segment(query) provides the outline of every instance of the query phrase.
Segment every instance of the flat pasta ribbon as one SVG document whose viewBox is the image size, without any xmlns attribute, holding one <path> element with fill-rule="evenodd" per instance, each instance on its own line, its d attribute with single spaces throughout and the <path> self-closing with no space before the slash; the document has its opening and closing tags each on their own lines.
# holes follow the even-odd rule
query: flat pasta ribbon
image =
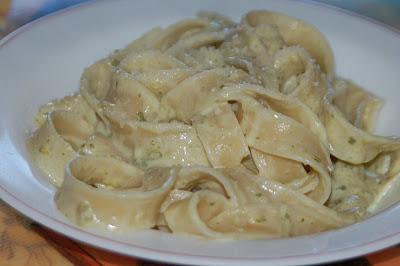
<svg viewBox="0 0 400 266">
<path fill-rule="evenodd" d="M 336 75 L 333 53 L 327 40 L 320 31 L 302 20 L 266 10 L 256 10 L 245 14 L 240 23 L 212 12 L 201 12 L 196 18 L 183 20 L 165 28 L 154 28 L 126 46 L 97 61 L 83 71 L 78 93 L 47 103 L 39 109 L 35 122 L 37 127 L 28 142 L 33 161 L 58 189 L 55 199 L 57 207 L 69 219 L 80 226 L 123 231 L 154 228 L 168 232 L 190 234 L 207 238 L 251 239 L 256 238 L 283 238 L 332 230 L 366 218 L 399 201 L 400 138 L 376 136 L 373 132 L 382 100 L 352 82 Z"/>
<path fill-rule="evenodd" d="M 110 157 L 82 156 L 71 161 L 66 169 L 65 179 L 55 197 L 56 206 L 72 221 L 82 226 L 89 226 L 109 230 L 134 230 L 153 227 L 157 221 L 159 210 L 163 200 L 174 183 L 176 176 L 176 168 L 151 168 L 145 172 L 131 165 Z"/>
</svg>

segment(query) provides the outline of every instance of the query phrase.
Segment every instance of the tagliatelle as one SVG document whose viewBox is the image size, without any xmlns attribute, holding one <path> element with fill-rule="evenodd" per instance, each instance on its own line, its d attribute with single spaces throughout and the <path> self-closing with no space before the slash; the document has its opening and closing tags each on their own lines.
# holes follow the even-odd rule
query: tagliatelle
<svg viewBox="0 0 400 266">
<path fill-rule="evenodd" d="M 365 218 L 399 201 L 400 138 L 374 136 L 372 132 L 382 103 L 380 99 L 351 82 L 335 75 L 333 54 L 326 39 L 317 29 L 303 21 L 278 13 L 260 10 L 247 13 L 239 24 L 215 13 L 202 12 L 195 18 L 182 21 L 163 29 L 157 27 L 122 49 L 96 62 L 83 72 L 79 93 L 49 103 L 41 107 L 36 117 L 37 128 L 29 140 L 29 147 L 34 162 L 58 189 L 55 199 L 58 209 L 73 222 L 81 226 L 124 231 L 154 228 L 175 233 L 184 233 L 209 238 L 284 238 L 335 229 Z"/>
</svg>

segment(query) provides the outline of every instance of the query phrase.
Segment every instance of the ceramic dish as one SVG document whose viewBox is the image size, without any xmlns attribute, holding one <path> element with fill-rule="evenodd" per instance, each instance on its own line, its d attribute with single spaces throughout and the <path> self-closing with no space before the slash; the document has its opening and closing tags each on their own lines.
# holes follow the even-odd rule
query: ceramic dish
<svg viewBox="0 0 400 266">
<path fill-rule="evenodd" d="M 295 238 L 276 240 L 230 241 L 201 241 L 193 238 L 154 231 L 146 231 L 120 235 L 110 235 L 80 228 L 73 225 L 58 212 L 53 201 L 54 190 L 30 165 L 25 143 L 33 127 L 32 119 L 38 107 L 50 100 L 77 90 L 80 76 L 84 68 L 114 49 L 122 47 L 151 28 L 160 25 L 167 25 L 186 17 L 192 17 L 198 10 L 213 10 L 239 20 L 241 15 L 252 9 L 268 9 L 282 12 L 305 20 L 313 24 L 326 35 L 334 50 L 338 75 L 351 79 L 384 99 L 385 105 L 380 115 L 377 133 L 387 135 L 400 135 L 400 125 L 398 118 L 400 93 L 398 89 L 400 62 L 400 34 L 369 21 L 335 9 L 306 2 L 261 0 L 255 1 L 189 1 L 179 0 L 167 1 L 157 0 L 137 1 L 121 0 L 117 1 L 95 1 L 65 10 L 33 22 L 12 33 L 0 41 L 0 197 L 14 208 L 34 220 L 54 230 L 80 241 L 113 251 L 142 258 L 173 263 L 204 265 L 280 265 L 321 263 L 358 256 L 381 249 L 400 242 L 400 206 L 396 205 L 365 221 L 338 230 Z"/>
</svg>

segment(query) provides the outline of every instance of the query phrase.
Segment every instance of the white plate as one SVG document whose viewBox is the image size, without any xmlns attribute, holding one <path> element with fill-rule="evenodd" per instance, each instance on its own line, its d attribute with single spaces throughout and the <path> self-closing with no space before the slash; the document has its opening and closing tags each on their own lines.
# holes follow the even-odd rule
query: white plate
<svg viewBox="0 0 400 266">
<path fill-rule="evenodd" d="M 379 133 L 400 135 L 400 124 L 398 120 L 400 93 L 398 86 L 400 82 L 400 34 L 370 22 L 328 7 L 295 1 L 231 1 L 227 0 L 213 1 L 156 0 L 136 1 L 121 0 L 93 2 L 68 9 L 26 25 L 0 41 L 0 197 L 16 209 L 39 223 L 73 238 L 93 245 L 128 255 L 173 263 L 228 265 L 277 265 L 318 263 L 348 258 L 375 251 L 400 242 L 400 207 L 396 206 L 368 220 L 339 230 L 308 236 L 279 240 L 223 242 L 219 241 L 200 241 L 192 238 L 151 231 L 140 232 L 129 235 L 109 235 L 81 229 L 71 224 L 57 211 L 53 202 L 54 189 L 41 179 L 39 175 L 31 170 L 25 146 L 25 142 L 32 127 L 32 119 L 39 106 L 56 97 L 61 97 L 78 89 L 79 78 L 84 68 L 116 48 L 120 48 L 154 26 L 170 24 L 182 18 L 193 16 L 198 10 L 214 10 L 230 16 L 237 20 L 248 10 L 261 8 L 279 11 L 301 18 L 312 23 L 325 33 L 332 45 L 337 63 L 338 74 L 352 79 L 384 98 L 386 103 L 379 121 Z"/>
</svg>

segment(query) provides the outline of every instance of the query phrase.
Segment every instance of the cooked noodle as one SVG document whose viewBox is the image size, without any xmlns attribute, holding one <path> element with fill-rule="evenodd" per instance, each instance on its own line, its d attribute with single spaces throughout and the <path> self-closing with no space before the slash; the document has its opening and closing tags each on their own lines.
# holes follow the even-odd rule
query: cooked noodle
<svg viewBox="0 0 400 266">
<path fill-rule="evenodd" d="M 79 92 L 41 107 L 36 117 L 37 129 L 29 141 L 32 158 L 58 190 L 55 201 L 60 211 L 77 225 L 113 230 L 133 230 L 155 228 L 177 233 L 186 233 L 211 238 L 280 238 L 314 233 L 341 227 L 366 217 L 386 207 L 385 195 L 394 182 L 398 182 L 400 139 L 376 136 L 372 134 L 382 100 L 353 83 L 335 75 L 333 54 L 325 37 L 314 27 L 297 19 L 269 11 L 252 11 L 245 15 L 239 24 L 215 13 L 200 13 L 197 18 L 185 20 L 163 29 L 153 29 L 124 48 L 93 64 L 83 73 Z"/>
</svg>

